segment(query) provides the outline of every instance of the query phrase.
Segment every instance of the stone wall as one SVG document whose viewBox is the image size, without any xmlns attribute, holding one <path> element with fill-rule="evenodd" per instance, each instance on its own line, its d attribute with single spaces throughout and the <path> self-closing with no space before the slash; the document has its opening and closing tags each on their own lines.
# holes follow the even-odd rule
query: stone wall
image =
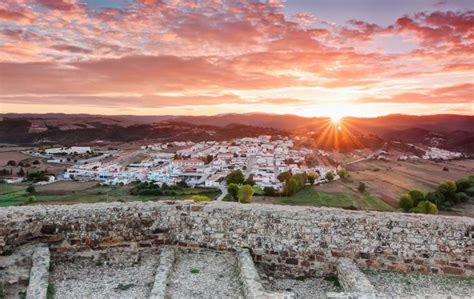
<svg viewBox="0 0 474 299">
<path fill-rule="evenodd" d="M 123 203 L 64 206 L 36 206 L 4 208 L 0 210 L 0 253 L 13 249 L 17 245 L 33 240 L 38 240 L 50 243 L 53 251 L 72 250 L 87 248 L 103 248 L 113 246 L 155 246 L 163 244 L 174 244 L 182 246 L 207 247 L 224 250 L 233 250 L 240 247 L 249 248 L 256 262 L 261 263 L 271 271 L 301 275 L 320 275 L 334 272 L 335 261 L 340 257 L 352 258 L 362 270 L 366 268 L 399 271 L 412 271 L 466 275 L 474 275 L 474 218 L 352 211 L 326 208 L 313 208 L 216 202 L 208 204 L 197 204 L 186 202 L 149 202 L 145 203 Z"/>
</svg>

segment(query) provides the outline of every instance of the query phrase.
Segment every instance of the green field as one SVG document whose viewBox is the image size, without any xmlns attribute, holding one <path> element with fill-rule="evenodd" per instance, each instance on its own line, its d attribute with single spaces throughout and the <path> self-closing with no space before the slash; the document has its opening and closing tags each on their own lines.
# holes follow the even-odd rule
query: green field
<svg viewBox="0 0 474 299">
<path fill-rule="evenodd" d="M 36 191 L 33 195 L 37 198 L 35 204 L 64 204 L 87 203 L 125 201 L 125 202 L 134 201 L 176 200 L 190 199 L 192 194 L 200 194 L 209 196 L 211 199 L 216 197 L 221 193 L 217 190 L 207 189 L 187 189 L 175 196 L 134 196 L 129 194 L 130 186 L 115 187 L 105 186 L 98 186 L 94 184 L 87 185 L 83 183 L 73 182 L 60 182 L 48 185 L 36 187 Z M 0 184 L 0 207 L 28 204 L 26 202 L 31 195 L 25 191 L 28 185 L 12 185 Z"/>
<path fill-rule="evenodd" d="M 394 209 L 382 201 L 367 194 L 356 194 L 336 193 L 318 192 L 312 187 L 306 187 L 290 197 L 275 197 L 272 203 L 286 205 L 320 206 L 346 208 L 356 208 L 362 210 L 369 210 L 390 211 Z"/>
</svg>

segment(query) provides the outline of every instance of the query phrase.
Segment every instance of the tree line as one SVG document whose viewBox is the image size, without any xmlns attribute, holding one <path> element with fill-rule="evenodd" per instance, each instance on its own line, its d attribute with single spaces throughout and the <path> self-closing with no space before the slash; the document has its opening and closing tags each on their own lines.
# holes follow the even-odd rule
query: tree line
<svg viewBox="0 0 474 299">
<path fill-rule="evenodd" d="M 436 190 L 426 193 L 419 190 L 412 190 L 400 197 L 399 205 L 405 212 L 409 212 L 429 214 L 438 214 L 440 209 L 442 210 L 446 210 L 459 203 L 468 201 L 470 197 L 474 197 L 474 176 L 469 176 L 471 177 L 461 179 L 457 181 L 446 181 L 439 184 Z"/>
</svg>

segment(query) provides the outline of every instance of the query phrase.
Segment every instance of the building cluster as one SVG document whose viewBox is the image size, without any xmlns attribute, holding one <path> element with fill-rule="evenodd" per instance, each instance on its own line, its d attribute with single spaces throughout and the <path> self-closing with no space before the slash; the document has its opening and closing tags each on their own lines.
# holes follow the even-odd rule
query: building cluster
<svg viewBox="0 0 474 299">
<path fill-rule="evenodd" d="M 221 142 L 211 141 L 197 143 L 187 142 L 156 144 L 141 147 L 147 153 L 148 159 L 128 165 L 121 165 L 111 162 L 107 164 L 99 162 L 82 165 L 76 165 L 67 169 L 64 175 L 64 179 L 89 180 L 97 180 L 105 184 L 126 184 L 136 181 L 153 181 L 159 184 L 165 183 L 171 185 L 184 181 L 191 186 L 220 187 L 226 176 L 233 170 L 241 170 L 245 178 L 252 177 L 256 185 L 262 188 L 271 187 L 277 190 L 281 190 L 283 186 L 277 177 L 280 173 L 290 171 L 294 174 L 304 172 L 308 173 L 317 172 L 323 180 L 327 172 L 331 171 L 335 172 L 335 168 L 331 166 L 323 166 L 307 167 L 304 162 L 307 155 L 325 155 L 326 153 L 303 148 L 295 149 L 292 138 L 274 139 L 269 136 L 261 136 L 253 138 L 244 138 Z M 169 151 L 169 147 L 180 147 L 175 151 Z"/>
<path fill-rule="evenodd" d="M 453 152 L 434 147 L 429 147 L 425 152 L 425 153 L 422 157 L 422 159 L 429 160 L 447 160 L 458 159 L 463 157 L 463 154 L 458 152 Z"/>
</svg>

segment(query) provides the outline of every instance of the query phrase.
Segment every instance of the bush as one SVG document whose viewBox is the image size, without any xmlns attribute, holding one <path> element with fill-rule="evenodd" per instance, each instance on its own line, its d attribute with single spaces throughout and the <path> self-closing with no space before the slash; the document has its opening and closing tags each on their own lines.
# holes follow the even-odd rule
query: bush
<svg viewBox="0 0 474 299">
<path fill-rule="evenodd" d="M 456 191 L 459 192 L 463 192 L 471 187 L 471 183 L 469 179 L 468 178 L 464 178 L 457 181 L 456 182 Z"/>
<path fill-rule="evenodd" d="M 310 184 L 313 185 L 314 185 L 315 182 L 318 177 L 319 179 L 319 175 L 316 173 L 311 173 L 307 175 L 307 178 Z"/>
<path fill-rule="evenodd" d="M 31 185 L 30 185 L 26 188 L 26 192 L 30 193 L 30 194 L 35 192 L 35 187 Z"/>
<path fill-rule="evenodd" d="M 291 171 L 285 171 L 287 172 L 283 172 L 278 175 L 277 178 L 280 182 L 286 182 L 288 180 L 292 177 L 292 175 Z"/>
<path fill-rule="evenodd" d="M 440 193 L 437 191 L 433 191 L 435 192 L 430 192 L 425 195 L 425 199 L 437 205 L 437 206 L 441 205 L 444 201 L 444 196 Z"/>
<path fill-rule="evenodd" d="M 235 170 L 228 174 L 226 178 L 226 181 L 228 185 L 233 183 L 239 185 L 243 183 L 244 182 L 244 178 L 243 173 L 239 170 Z"/>
<path fill-rule="evenodd" d="M 265 195 L 270 196 L 275 196 L 276 194 L 276 190 L 272 187 L 265 187 L 264 190 L 263 189 Z"/>
<path fill-rule="evenodd" d="M 412 209 L 414 205 L 413 202 L 413 200 L 409 194 L 405 194 L 401 196 L 399 202 L 399 206 L 406 212 L 410 211 L 410 209 Z"/>
<path fill-rule="evenodd" d="M 253 200 L 252 199 L 254 192 L 252 186 L 248 185 L 243 185 L 239 190 L 238 194 L 238 198 L 240 203 L 249 203 Z"/>
<path fill-rule="evenodd" d="M 424 200 L 420 202 L 414 210 L 416 214 L 417 213 L 430 214 L 436 215 L 438 214 L 438 210 L 437 206 L 433 203 L 427 200 Z"/>
<path fill-rule="evenodd" d="M 185 180 L 183 180 L 177 183 L 177 185 L 178 187 L 183 188 L 188 188 L 188 185 Z"/>
<path fill-rule="evenodd" d="M 283 192 L 285 195 L 286 196 L 290 196 L 297 192 L 299 189 L 298 185 L 298 181 L 294 178 L 293 177 L 286 181 L 284 187 Z"/>
<path fill-rule="evenodd" d="M 207 196 L 203 195 L 193 195 L 192 198 L 194 202 L 207 202 L 212 200 Z"/>
<path fill-rule="evenodd" d="M 364 193 L 366 190 L 366 184 L 362 182 L 360 182 L 358 186 L 358 188 L 357 188 L 360 193 Z"/>
<path fill-rule="evenodd" d="M 28 204 L 29 204 L 37 202 L 37 200 L 35 196 L 29 196 L 26 202 Z"/>
<path fill-rule="evenodd" d="M 466 190 L 465 189 L 465 193 L 469 196 L 474 196 L 474 186 L 472 187 L 471 187 Z"/>
<path fill-rule="evenodd" d="M 408 193 L 411 198 L 413 202 L 413 206 L 417 206 L 419 202 L 423 201 L 425 198 L 424 193 L 422 191 L 416 190 L 412 190 Z"/>
<path fill-rule="evenodd" d="M 34 165 L 36 165 L 40 164 L 40 161 L 39 160 L 35 160 L 31 163 Z"/>
<path fill-rule="evenodd" d="M 12 160 L 10 160 L 7 162 L 7 166 L 16 166 L 17 165 L 16 161 Z"/>
<path fill-rule="evenodd" d="M 255 180 L 254 182 L 253 177 L 251 174 L 243 183 L 244 185 L 248 185 L 253 186 L 255 185 Z"/>
<path fill-rule="evenodd" d="M 228 192 L 231 196 L 234 201 L 237 201 L 238 199 L 239 186 L 236 184 L 232 183 L 228 185 L 227 190 Z"/>
<path fill-rule="evenodd" d="M 325 178 L 326 180 L 330 181 L 334 180 L 334 175 L 332 171 L 330 171 L 326 173 Z"/>
<path fill-rule="evenodd" d="M 345 178 L 348 177 L 348 173 L 346 169 L 344 168 L 342 168 L 338 170 L 337 173 L 341 178 Z"/>
<path fill-rule="evenodd" d="M 455 194 L 457 190 L 457 187 L 455 182 L 453 181 L 448 181 L 441 183 L 438 187 L 438 191 L 444 196 L 446 200 L 454 201 L 455 199 Z"/>
<path fill-rule="evenodd" d="M 455 194 L 456 202 L 467 202 L 469 200 L 469 196 L 465 193 L 463 192 L 459 192 Z"/>
</svg>

